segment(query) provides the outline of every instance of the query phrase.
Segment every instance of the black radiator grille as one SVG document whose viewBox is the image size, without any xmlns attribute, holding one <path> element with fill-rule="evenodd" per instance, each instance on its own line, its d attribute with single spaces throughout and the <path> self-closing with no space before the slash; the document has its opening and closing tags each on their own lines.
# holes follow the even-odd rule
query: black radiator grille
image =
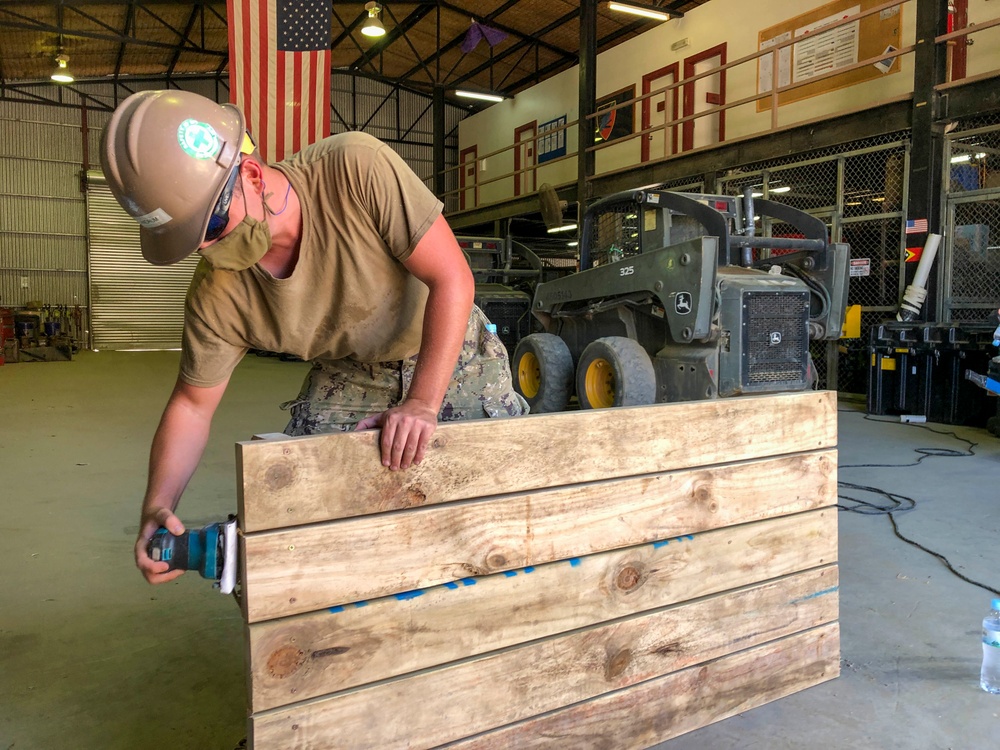
<svg viewBox="0 0 1000 750">
<path fill-rule="evenodd" d="M 750 390 L 764 390 L 777 386 L 805 386 L 809 347 L 808 330 L 809 292 L 746 292 L 743 297 L 744 309 L 744 350 L 743 385 Z"/>
</svg>

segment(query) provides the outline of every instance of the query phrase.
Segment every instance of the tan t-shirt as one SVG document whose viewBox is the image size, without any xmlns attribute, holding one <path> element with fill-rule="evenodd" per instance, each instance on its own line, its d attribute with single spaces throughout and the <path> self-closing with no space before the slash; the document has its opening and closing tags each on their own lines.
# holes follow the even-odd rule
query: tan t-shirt
<svg viewBox="0 0 1000 750">
<path fill-rule="evenodd" d="M 279 280 L 257 265 L 244 271 L 214 270 L 203 259 L 195 272 L 187 297 L 180 378 L 193 385 L 210 387 L 226 379 L 249 348 L 288 353 L 311 361 L 349 358 L 362 362 L 396 361 L 418 352 L 427 288 L 401 265 L 442 211 L 442 205 L 393 150 L 368 134 L 353 132 L 328 137 L 275 167 L 289 178 L 302 206 L 302 235 L 299 257 L 292 275 Z"/>
</svg>

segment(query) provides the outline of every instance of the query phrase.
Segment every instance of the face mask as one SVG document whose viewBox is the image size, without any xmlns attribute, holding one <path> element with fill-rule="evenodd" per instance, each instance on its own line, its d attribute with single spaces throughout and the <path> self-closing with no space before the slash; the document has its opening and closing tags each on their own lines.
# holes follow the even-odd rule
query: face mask
<svg viewBox="0 0 1000 750">
<path fill-rule="evenodd" d="M 199 251 L 214 269 L 239 271 L 248 269 L 254 265 L 267 253 L 271 246 L 271 239 L 267 220 L 261 221 L 246 215 L 242 221 L 230 232 L 212 245 Z"/>
</svg>

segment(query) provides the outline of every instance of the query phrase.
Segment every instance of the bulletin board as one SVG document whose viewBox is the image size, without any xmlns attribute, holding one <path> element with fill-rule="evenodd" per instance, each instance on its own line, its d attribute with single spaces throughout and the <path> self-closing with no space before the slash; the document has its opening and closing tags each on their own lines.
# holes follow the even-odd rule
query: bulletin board
<svg viewBox="0 0 1000 750">
<path fill-rule="evenodd" d="M 807 80 L 898 49 L 902 46 L 902 6 L 889 8 L 838 28 L 823 30 L 827 26 L 880 4 L 884 0 L 836 0 L 770 27 L 759 32 L 758 49 L 763 50 L 793 39 L 797 42 L 781 49 L 776 71 L 772 54 L 758 59 L 757 93 L 771 92 L 774 83 L 781 87 Z M 900 57 L 856 69 L 779 94 L 779 106 L 809 98 L 824 93 L 900 72 Z M 769 110 L 772 102 L 770 98 L 757 101 L 757 112 Z"/>
</svg>

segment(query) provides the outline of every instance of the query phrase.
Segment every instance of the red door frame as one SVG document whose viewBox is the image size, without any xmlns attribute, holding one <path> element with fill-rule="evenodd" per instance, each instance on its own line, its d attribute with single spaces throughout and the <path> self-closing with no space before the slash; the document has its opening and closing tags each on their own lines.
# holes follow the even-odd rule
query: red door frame
<svg viewBox="0 0 1000 750">
<path fill-rule="evenodd" d="M 528 165 L 522 164 L 519 136 L 526 132 L 531 132 L 533 137 L 537 138 L 537 119 L 514 129 L 514 141 L 515 146 L 514 153 L 514 196 L 521 196 L 523 174 L 519 171 Z M 531 164 L 537 164 L 537 139 L 529 141 L 530 159 Z M 531 193 L 537 189 L 537 170 L 531 170 Z"/>
<path fill-rule="evenodd" d="M 672 83 L 677 83 L 679 76 L 679 63 L 676 62 L 646 74 L 642 78 L 642 95 L 648 94 L 652 89 L 652 82 L 671 74 L 673 78 Z M 641 121 L 641 130 L 648 130 L 651 126 L 651 98 L 642 99 Z M 641 161 L 646 162 L 650 159 L 649 137 L 651 133 L 641 139 Z M 674 119 L 679 111 L 680 87 L 676 87 L 664 95 L 667 96 L 672 94 Z M 672 154 L 678 154 L 678 147 L 679 127 L 675 124 L 672 128 Z M 667 121 L 666 114 L 663 122 Z"/>
<path fill-rule="evenodd" d="M 712 58 L 718 56 L 720 61 L 720 67 L 725 65 L 727 61 L 727 43 L 723 43 L 715 47 L 710 48 L 685 59 L 684 64 L 684 75 L 685 79 L 692 77 L 695 73 L 696 64 Z M 684 117 L 695 114 L 695 87 L 698 81 L 688 82 L 683 87 Z M 719 94 L 710 94 L 707 98 L 708 103 L 718 106 L 726 103 L 726 71 L 719 71 Z M 686 152 L 694 147 L 694 120 L 690 120 L 683 123 L 683 148 Z M 719 121 L 719 142 L 725 141 L 725 110 L 718 113 Z"/>
<path fill-rule="evenodd" d="M 963 79 L 967 76 L 967 66 L 969 37 L 963 36 L 955 39 L 948 43 L 951 47 L 951 72 L 950 81 L 955 81 Z M 954 0 L 955 12 L 949 16 L 949 32 L 969 27 L 968 16 L 968 0 Z"/>
<path fill-rule="evenodd" d="M 471 174 L 474 190 L 474 207 L 479 204 L 479 196 L 478 181 L 476 178 L 476 169 L 478 168 L 477 145 L 474 145 L 460 151 L 459 158 L 459 209 L 464 210 L 467 208 L 466 203 L 466 192 L 468 188 L 466 186 L 468 166 L 471 162 L 472 170 Z M 473 159 L 469 162 L 466 157 L 471 154 Z"/>
</svg>

